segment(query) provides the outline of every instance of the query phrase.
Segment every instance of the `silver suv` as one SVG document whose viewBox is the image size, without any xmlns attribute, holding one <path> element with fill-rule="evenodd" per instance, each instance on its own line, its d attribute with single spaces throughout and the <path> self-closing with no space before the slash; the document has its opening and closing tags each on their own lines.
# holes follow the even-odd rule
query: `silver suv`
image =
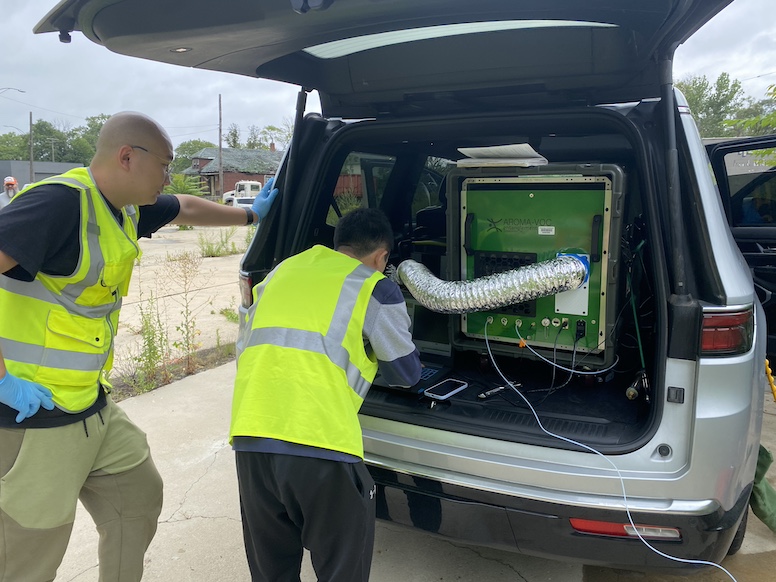
<svg viewBox="0 0 776 582">
<path fill-rule="evenodd" d="M 379 487 L 378 517 L 455 539 L 536 555 L 630 569 L 697 568 L 685 560 L 719 561 L 740 547 L 758 450 L 765 379 L 766 325 L 749 269 L 731 233 L 715 181 L 728 184 L 724 162 L 715 164 L 716 180 L 684 98 L 672 89 L 673 49 L 730 2 L 726 0 L 601 1 L 429 0 L 231 0 L 212 10 L 212 1 L 67 0 L 38 25 L 38 32 L 78 30 L 113 51 L 163 62 L 289 82 L 300 86 L 293 141 L 277 172 L 278 201 L 262 223 L 240 266 L 245 310 L 251 302 L 250 289 L 281 260 L 315 244 L 331 245 L 336 220 L 355 206 L 381 207 L 393 223 L 396 241 L 391 259 L 402 283 L 427 378 L 410 391 L 383 387 L 378 376 L 361 412 L 367 462 Z M 446 378 L 465 382 L 466 388 L 443 400 L 428 398 L 424 390 Z M 318 90 L 323 112 L 303 116 L 307 92 Z"/>
</svg>

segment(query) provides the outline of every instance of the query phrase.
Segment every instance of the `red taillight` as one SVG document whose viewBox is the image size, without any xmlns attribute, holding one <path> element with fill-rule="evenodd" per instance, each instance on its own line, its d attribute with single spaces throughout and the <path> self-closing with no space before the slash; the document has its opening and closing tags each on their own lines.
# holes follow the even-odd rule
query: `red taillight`
<svg viewBox="0 0 776 582">
<path fill-rule="evenodd" d="M 745 311 L 721 313 L 705 313 L 703 317 L 701 345 L 702 356 L 724 356 L 745 353 L 751 348 L 753 340 L 754 322 L 753 310 L 751 308 Z"/>
<path fill-rule="evenodd" d="M 679 529 L 675 528 L 660 526 L 640 525 L 636 525 L 635 528 L 629 523 L 606 522 L 602 521 L 571 518 L 570 522 L 572 526 L 577 532 L 586 534 L 633 538 L 638 538 L 639 534 L 646 539 L 675 540 L 681 540 L 681 534 Z"/>
<path fill-rule="evenodd" d="M 253 281 L 251 276 L 240 272 L 239 279 L 239 284 L 241 300 L 241 305 L 246 309 L 250 307 L 253 301 L 252 293 Z"/>
</svg>

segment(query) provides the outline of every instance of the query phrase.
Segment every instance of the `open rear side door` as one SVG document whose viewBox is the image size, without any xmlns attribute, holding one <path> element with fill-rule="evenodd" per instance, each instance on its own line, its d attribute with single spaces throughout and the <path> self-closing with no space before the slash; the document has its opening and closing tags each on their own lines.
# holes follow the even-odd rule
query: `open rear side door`
<svg viewBox="0 0 776 582">
<path fill-rule="evenodd" d="M 738 139 L 708 144 L 707 149 L 733 237 L 751 268 L 756 290 L 765 311 L 768 329 L 768 339 L 767 352 L 772 363 L 776 358 L 776 135 L 752 138 Z"/>
</svg>

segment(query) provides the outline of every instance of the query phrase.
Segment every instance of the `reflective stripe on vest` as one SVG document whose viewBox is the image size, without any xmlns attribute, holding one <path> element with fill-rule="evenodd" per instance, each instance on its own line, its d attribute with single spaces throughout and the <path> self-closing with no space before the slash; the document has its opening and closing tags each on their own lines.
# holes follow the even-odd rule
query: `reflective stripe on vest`
<svg viewBox="0 0 776 582">
<path fill-rule="evenodd" d="M 367 305 L 375 285 L 383 276 L 360 262 L 324 247 L 317 246 L 282 263 L 254 288 L 254 302 L 246 322 L 250 329 L 243 339 L 243 350 L 239 358 L 233 409 L 231 436 L 250 436 L 274 438 L 296 443 L 339 451 L 363 457 L 362 439 L 357 413 L 377 371 L 377 363 L 366 354 L 362 334 Z M 312 294 L 309 289 L 310 281 L 319 282 Z M 306 283 L 307 289 L 298 288 Z"/>
<path fill-rule="evenodd" d="M 345 278 L 330 326 L 325 335 L 320 333 L 294 329 L 278 328 L 266 328 L 252 329 L 245 348 L 265 344 L 298 349 L 328 355 L 331 361 L 345 372 L 350 387 L 362 400 L 370 388 L 374 375 L 367 381 L 362 376 L 362 371 L 350 362 L 350 356 L 343 344 L 355 303 L 364 284 L 376 271 L 361 264 Z M 255 310 L 250 318 L 251 328 Z"/>
<path fill-rule="evenodd" d="M 31 283 L 0 276 L 0 341 L 8 369 L 19 377 L 37 382 L 51 389 L 57 406 L 67 411 L 76 412 L 88 408 L 97 398 L 99 381 L 103 381 L 112 361 L 113 336 L 117 325 L 122 296 L 126 293 L 134 262 L 141 255 L 137 243 L 137 213 L 134 207 L 123 209 L 124 227 L 120 225 L 95 185 L 87 168 L 79 168 L 38 183 L 64 184 L 80 191 L 80 225 L 81 250 L 74 273 L 67 276 L 47 275 L 39 272 Z M 16 196 L 13 203 L 28 193 L 28 189 Z"/>
</svg>

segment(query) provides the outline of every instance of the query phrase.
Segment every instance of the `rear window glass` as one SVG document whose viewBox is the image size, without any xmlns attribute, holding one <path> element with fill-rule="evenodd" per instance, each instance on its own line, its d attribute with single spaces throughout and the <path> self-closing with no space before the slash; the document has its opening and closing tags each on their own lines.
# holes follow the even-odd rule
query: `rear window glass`
<svg viewBox="0 0 776 582">
<path fill-rule="evenodd" d="M 446 206 L 446 201 L 444 189 L 445 178 L 450 169 L 455 167 L 455 162 L 441 158 L 429 157 L 426 161 L 424 168 L 417 185 L 413 199 L 412 208 L 412 215 L 416 216 L 419 211 L 429 207 Z"/>
<path fill-rule="evenodd" d="M 416 171 L 410 181 L 393 179 L 394 192 L 388 192 L 393 172 L 408 172 L 405 159 L 401 169 L 397 169 L 397 158 L 392 156 L 353 152 L 347 156 L 340 170 L 326 221 L 328 226 L 335 226 L 341 217 L 358 207 L 381 208 L 404 219 L 394 221 L 395 227 L 408 233 L 419 227 L 426 228 L 436 236 L 444 236 L 446 203 L 445 178 L 450 169 L 455 167 L 455 162 L 444 158 L 432 157 L 425 158 L 422 168 Z M 407 199 L 404 195 L 407 187 L 412 188 L 412 197 Z"/>
<path fill-rule="evenodd" d="M 509 20 L 451 24 L 392 31 L 338 40 L 306 48 L 305 52 L 319 58 L 337 58 L 371 49 L 416 41 L 453 36 L 508 30 L 567 27 L 610 28 L 617 26 L 609 23 L 557 20 Z"/>
<path fill-rule="evenodd" d="M 383 156 L 357 152 L 352 152 L 346 158 L 341 168 L 333 195 L 333 201 L 329 209 L 326 222 L 330 226 L 335 226 L 341 217 L 353 210 L 360 207 L 378 208 L 383 197 L 388 179 L 396 161 L 394 156 Z"/>
</svg>

